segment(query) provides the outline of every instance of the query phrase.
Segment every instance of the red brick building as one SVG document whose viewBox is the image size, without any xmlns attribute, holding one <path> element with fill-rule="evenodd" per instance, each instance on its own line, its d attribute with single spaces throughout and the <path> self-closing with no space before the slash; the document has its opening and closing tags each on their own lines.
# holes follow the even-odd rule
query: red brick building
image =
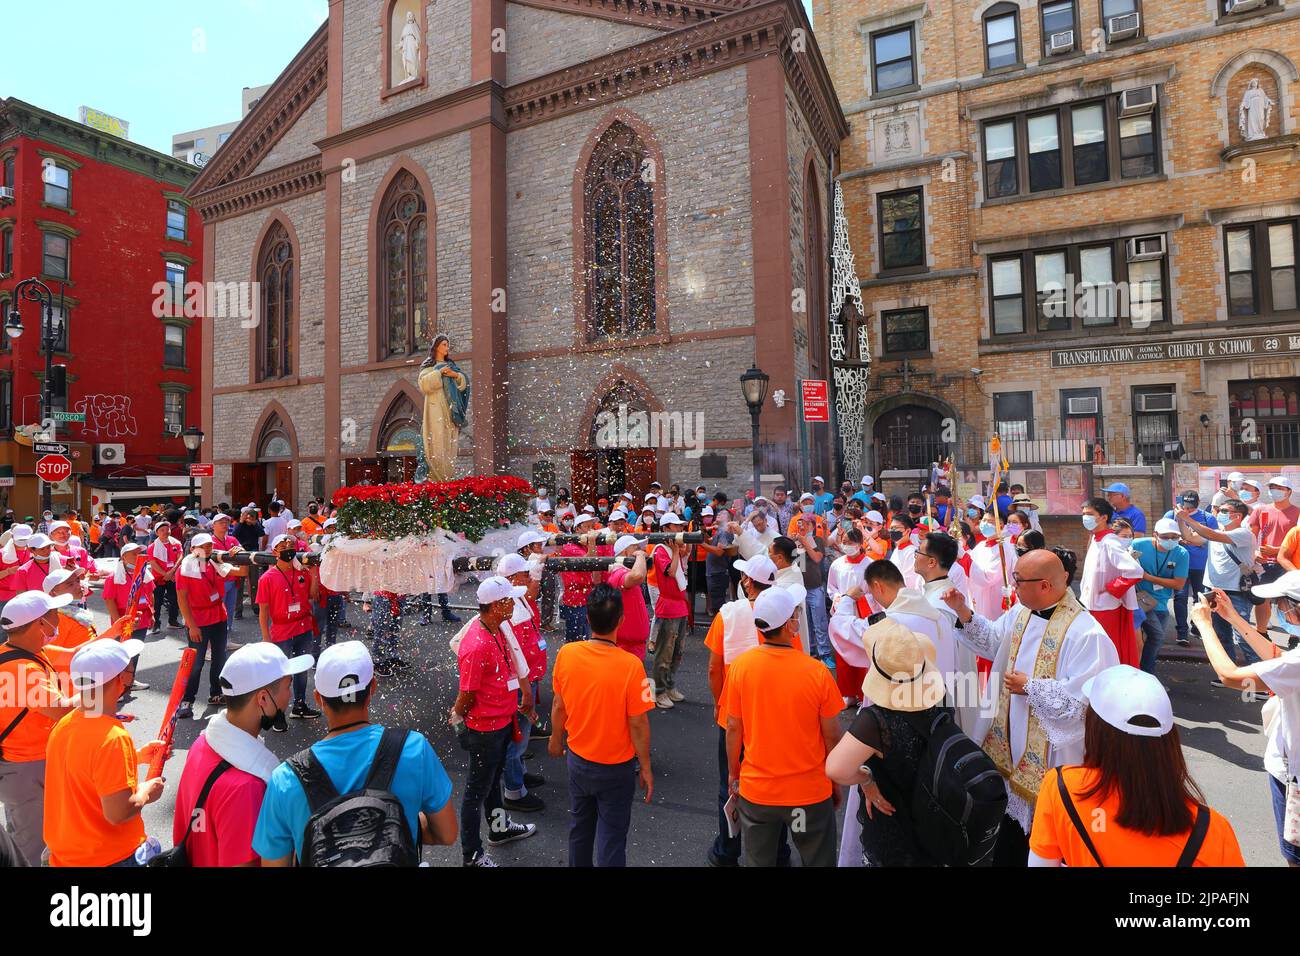
<svg viewBox="0 0 1300 956">
<path fill-rule="evenodd" d="M 158 283 L 201 283 L 203 228 L 181 193 L 198 171 L 171 157 L 12 98 L 0 102 L 0 307 L 7 319 L 17 283 L 36 276 L 54 291 L 60 342 L 54 365 L 66 367 L 66 387 L 55 397 L 54 410 L 85 416 L 82 422 L 58 422 L 57 440 L 72 443 L 73 477 L 53 488 L 54 507 L 74 505 L 86 510 L 111 497 L 130 505 L 133 494 L 144 500 L 165 500 L 185 492 L 179 485 L 189 459 L 179 432 L 199 420 L 198 409 L 200 337 L 193 319 L 161 302 Z M 40 424 L 44 363 L 39 305 L 23 302 L 23 335 L 0 342 L 0 477 L 0 504 L 25 516 L 40 506 L 29 427 Z"/>
</svg>

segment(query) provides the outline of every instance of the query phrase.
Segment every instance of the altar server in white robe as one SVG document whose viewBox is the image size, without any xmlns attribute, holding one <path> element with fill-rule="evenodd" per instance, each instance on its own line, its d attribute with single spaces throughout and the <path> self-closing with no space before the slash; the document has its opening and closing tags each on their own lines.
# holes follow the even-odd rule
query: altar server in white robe
<svg viewBox="0 0 1300 956">
<path fill-rule="evenodd" d="M 864 536 L 861 530 L 855 527 L 847 527 L 840 536 L 840 544 L 843 554 L 832 562 L 827 575 L 826 586 L 827 594 L 832 604 L 832 613 L 840 597 L 855 586 L 864 591 L 863 576 L 866 569 L 871 563 L 871 559 L 864 549 Z"/>
<path fill-rule="evenodd" d="M 946 599 L 964 627 L 954 633 L 959 641 L 994 662 L 971 737 L 989 754 L 1008 783 L 1009 802 L 994 854 L 994 866 L 1026 866 L 1034 806 L 1046 770 L 1082 762 L 1086 704 L 1081 688 L 1089 678 L 1120 661 L 1112 640 L 1073 595 L 1068 585 L 1074 567 L 1067 569 L 1055 552 L 1035 549 L 1020 558 L 1015 580 L 1019 602 L 995 622 L 974 613 L 956 590 L 949 591 Z"/>
<path fill-rule="evenodd" d="M 915 524 L 908 515 L 896 514 L 891 517 L 889 525 L 889 536 L 893 546 L 888 559 L 896 565 L 902 574 L 907 587 L 920 589 L 923 582 L 915 570 L 916 543 L 914 536 Z"/>
</svg>

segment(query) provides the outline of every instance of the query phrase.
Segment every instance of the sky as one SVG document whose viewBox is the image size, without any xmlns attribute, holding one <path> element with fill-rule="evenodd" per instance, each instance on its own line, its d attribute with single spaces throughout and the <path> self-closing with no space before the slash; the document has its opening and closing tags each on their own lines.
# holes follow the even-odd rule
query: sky
<svg viewBox="0 0 1300 956">
<path fill-rule="evenodd" d="M 174 134 L 240 119 L 242 88 L 271 83 L 328 16 L 328 0 L 110 0 L 0 0 L 0 19 L 10 40 L 0 61 L 0 99 L 13 96 L 54 113 L 76 120 L 80 106 L 88 106 L 128 122 L 130 140 L 170 155 Z"/>
</svg>

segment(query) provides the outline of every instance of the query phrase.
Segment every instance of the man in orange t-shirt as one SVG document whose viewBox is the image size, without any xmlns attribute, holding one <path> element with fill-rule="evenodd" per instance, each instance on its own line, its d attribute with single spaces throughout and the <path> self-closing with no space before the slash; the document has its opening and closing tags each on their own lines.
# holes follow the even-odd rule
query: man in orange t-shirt
<svg viewBox="0 0 1300 956">
<path fill-rule="evenodd" d="M 52 866 L 71 867 L 139 866 L 136 850 L 146 837 L 140 811 L 162 795 L 163 778 L 139 782 L 138 765 L 152 760 L 165 745 L 157 740 L 137 752 L 131 737 L 115 714 L 118 702 L 131 681 L 131 660 L 143 650 L 143 642 L 133 639 L 122 643 L 106 637 L 86 644 L 74 654 L 69 672 L 72 689 L 80 692 L 75 709 L 62 718 L 50 733 L 47 749 L 44 832 Z"/>
<path fill-rule="evenodd" d="M 0 644 L 0 688 L 8 688 L 17 693 L 0 694 L 0 799 L 15 843 L 29 866 L 40 866 L 44 850 L 44 785 L 48 739 L 56 723 L 72 709 L 73 701 L 63 697 L 59 690 L 58 666 L 45 649 L 58 636 L 57 608 L 73 601 L 70 595 L 52 599 L 42 591 L 26 591 L 7 602 L 0 616 L 7 642 Z"/>
<path fill-rule="evenodd" d="M 828 668 L 795 648 L 797 602 L 788 590 L 775 586 L 759 594 L 753 606 L 754 624 L 764 641 L 739 655 L 728 668 L 723 704 L 727 719 L 727 744 L 730 790 L 739 795 L 738 816 L 748 866 L 775 867 L 783 830 L 787 827 L 804 866 L 835 866 L 837 857 L 835 809 L 839 794 L 825 773 L 825 759 L 843 733 L 837 718 L 844 704 Z"/>
<path fill-rule="evenodd" d="M 626 843 L 633 799 L 638 778 L 649 803 L 653 792 L 648 711 L 654 708 L 653 685 L 646 677 L 640 660 L 618 646 L 616 639 L 623 612 L 623 598 L 617 587 L 601 582 L 589 593 L 586 610 L 592 633 L 588 640 L 566 644 L 558 653 L 553 675 L 552 735 L 547 749 L 552 756 L 562 756 L 566 731 L 568 736 L 568 772 L 571 803 L 569 838 L 569 866 L 617 867 L 626 866 Z"/>
</svg>

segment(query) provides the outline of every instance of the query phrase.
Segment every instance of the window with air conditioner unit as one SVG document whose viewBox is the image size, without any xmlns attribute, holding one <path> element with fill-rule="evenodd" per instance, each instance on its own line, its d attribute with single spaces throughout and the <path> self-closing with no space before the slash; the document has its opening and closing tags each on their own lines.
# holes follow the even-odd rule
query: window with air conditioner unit
<svg viewBox="0 0 1300 956">
<path fill-rule="evenodd" d="M 1056 55 L 1071 52 L 1074 48 L 1074 31 L 1070 30 L 1052 34 L 1049 39 L 1049 46 L 1048 50 L 1049 54 Z"/>
<path fill-rule="evenodd" d="M 1099 399 L 1095 396 L 1088 396 L 1086 397 L 1071 397 L 1067 399 L 1067 414 L 1072 416 L 1077 415 L 1094 415 L 1098 412 L 1099 404 Z"/>
<path fill-rule="evenodd" d="M 1166 253 L 1165 236 L 1162 234 L 1153 236 L 1137 237 L 1127 240 L 1127 261 L 1134 262 L 1163 258 Z"/>
<path fill-rule="evenodd" d="M 1135 396 L 1136 410 L 1141 413 L 1162 413 L 1177 411 L 1176 394 L 1171 391 L 1141 393 Z"/>
<path fill-rule="evenodd" d="M 1261 8 L 1268 4 L 1268 0 L 1224 0 L 1224 11 L 1225 15 L 1241 14 Z"/>
<path fill-rule="evenodd" d="M 1156 104 L 1156 86 L 1145 86 L 1123 91 L 1120 95 L 1118 110 L 1118 115 L 1122 117 L 1152 112 Z"/>
<path fill-rule="evenodd" d="M 1106 22 L 1107 39 L 1111 42 L 1115 42 L 1137 36 L 1141 28 L 1141 14 L 1135 11 L 1133 12 L 1108 18 Z"/>
<path fill-rule="evenodd" d="M 1048 56 L 1064 54 L 1074 50 L 1078 26 L 1075 0 L 1054 0 L 1054 2 L 1040 2 L 1040 30 L 1043 41 L 1043 53 Z"/>
<path fill-rule="evenodd" d="M 10 186 L 0 186 L 0 201 L 10 202 L 14 202 L 14 189 Z"/>
</svg>

